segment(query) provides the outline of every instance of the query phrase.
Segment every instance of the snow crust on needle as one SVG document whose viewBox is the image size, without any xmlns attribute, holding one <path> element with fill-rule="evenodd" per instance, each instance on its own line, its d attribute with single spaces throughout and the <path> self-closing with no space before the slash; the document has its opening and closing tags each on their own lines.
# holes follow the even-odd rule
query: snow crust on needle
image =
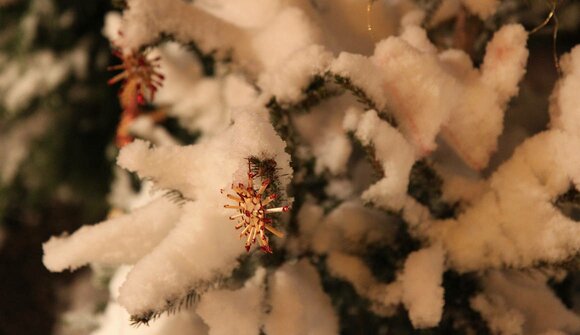
<svg viewBox="0 0 580 335">
<path fill-rule="evenodd" d="M 580 183 L 580 158 L 577 154 L 577 150 L 580 146 L 580 138 L 559 130 L 548 130 L 528 139 L 516 149 L 512 158 L 502 165 L 492 176 L 489 182 L 490 189 L 485 193 L 470 207 L 455 220 L 440 221 L 434 224 L 430 233 L 432 239 L 443 243 L 452 267 L 460 271 L 470 271 L 484 268 L 505 266 L 524 267 L 540 262 L 556 262 L 564 260 L 580 251 L 580 226 L 574 221 L 563 215 L 555 206 L 553 202 L 557 196 L 564 193 L 573 185 L 577 187 Z"/>
<path fill-rule="evenodd" d="M 426 155 L 436 148 L 435 139 L 442 125 L 447 122 L 451 111 L 456 107 L 456 95 L 461 94 L 462 88 L 453 76 L 447 73 L 435 55 L 428 52 L 423 52 L 402 39 L 397 37 L 390 37 L 377 44 L 372 60 L 379 69 L 382 77 L 381 87 L 386 98 L 388 106 L 399 122 L 399 128 L 416 148 L 421 155 Z"/>
<path fill-rule="evenodd" d="M 380 119 L 375 110 L 371 110 L 360 116 L 354 135 L 364 146 L 370 147 L 381 166 L 384 177 L 376 183 L 370 186 L 361 196 L 364 201 L 371 202 L 383 208 L 393 210 L 400 210 L 404 204 L 407 193 L 407 188 L 411 169 L 416 159 L 415 150 L 413 146 L 405 139 L 401 133 L 386 122 Z M 349 114 L 349 118 L 356 117 Z M 347 124 L 353 122 L 349 120 Z"/>
<path fill-rule="evenodd" d="M 267 334 L 280 335 L 292 335 L 296 334 L 315 335 L 332 335 L 337 334 L 339 330 L 338 319 L 332 306 L 330 298 L 323 291 L 318 272 L 307 260 L 302 260 L 294 264 L 287 263 L 278 269 L 274 275 L 270 284 L 270 289 L 272 310 L 266 317 L 264 330 Z"/>
<path fill-rule="evenodd" d="M 376 314 L 384 316 L 391 316 L 395 311 L 397 306 L 401 303 L 402 295 L 402 283 L 399 279 L 391 283 L 379 283 L 373 276 L 371 270 L 360 257 L 336 251 L 329 254 L 327 260 L 327 266 L 332 276 L 345 280 L 352 284 L 357 293 L 372 302 L 372 309 Z"/>
<path fill-rule="evenodd" d="M 557 82 L 554 90 L 550 98 L 550 124 L 552 128 L 558 128 L 576 135 L 580 137 L 580 117 L 578 111 L 578 107 L 580 103 L 580 98 L 578 92 L 580 92 L 580 46 L 576 46 L 569 53 L 562 56 L 560 63 L 563 74 L 562 78 Z"/>
<path fill-rule="evenodd" d="M 304 92 L 311 80 L 316 76 L 322 76 L 328 65 L 332 59 L 332 54 L 320 45 L 312 45 L 294 52 L 287 61 L 277 65 L 275 69 L 265 72 L 259 79 L 259 85 L 269 94 L 276 97 L 279 103 L 287 103 L 296 102 L 305 97 Z"/>
<path fill-rule="evenodd" d="M 121 28 L 122 36 L 117 39 L 118 46 L 128 51 L 138 50 L 142 47 L 155 42 L 162 33 L 173 35 L 178 40 L 186 42 L 195 40 L 199 47 L 207 53 L 215 49 L 221 50 L 232 48 L 240 61 L 249 65 L 254 57 L 253 52 L 249 47 L 249 35 L 243 30 L 208 13 L 192 4 L 180 0 L 150 1 L 128 0 L 127 5 L 128 9 L 123 12 L 123 20 Z"/>
<path fill-rule="evenodd" d="M 494 14 L 497 10 L 500 4 L 500 0 L 461 0 L 461 3 L 472 13 L 479 16 L 480 18 L 484 20 L 488 18 Z"/>
<path fill-rule="evenodd" d="M 162 197 L 141 208 L 135 210 L 131 213 L 90 226 L 83 226 L 71 236 L 53 237 L 43 245 L 44 255 L 43 262 L 50 271 L 62 271 L 66 269 L 72 270 L 89 263 L 112 265 L 133 264 L 152 250 L 167 234 L 175 225 L 180 213 L 177 205 Z M 109 243 L 114 242 L 114 247 Z"/>
<path fill-rule="evenodd" d="M 137 211 L 119 219 L 127 224 L 121 225 L 109 220 L 90 228 L 83 228 L 67 238 L 55 238 L 45 244 L 45 258 L 48 267 L 56 271 L 90 262 L 99 257 L 93 254 L 95 246 L 84 241 L 97 242 L 108 251 L 104 255 L 119 255 L 114 261 L 123 262 L 122 254 L 133 255 L 134 266 L 121 288 L 118 301 L 133 315 L 164 308 L 167 300 L 178 299 L 192 289 L 223 276 L 228 276 L 237 264 L 237 258 L 246 252 L 238 238 L 232 223 L 228 218 L 231 213 L 223 206 L 227 201 L 220 191 L 234 183 L 247 181 L 248 157 L 255 156 L 264 159 L 275 159 L 280 173 L 280 192 L 284 192 L 292 172 L 289 163 L 289 156 L 284 152 L 285 144 L 278 136 L 269 122 L 265 109 L 249 108 L 237 112 L 233 124 L 219 137 L 215 137 L 191 146 L 165 146 L 152 148 L 145 141 L 136 141 L 122 149 L 118 161 L 120 165 L 139 174 L 143 178 L 152 179 L 157 187 L 175 190 L 191 199 L 175 212 L 157 208 L 152 215 Z M 147 230 L 136 232 L 130 230 L 151 219 L 157 222 L 170 222 L 176 225 L 161 234 L 143 235 Z M 125 246 L 125 240 L 132 241 L 131 234 L 141 237 L 137 247 L 148 248 L 147 252 L 137 252 Z M 79 254 L 80 257 L 63 257 L 63 253 Z"/>
<path fill-rule="evenodd" d="M 493 270 L 489 272 L 482 280 L 483 292 L 471 299 L 471 306 L 478 311 L 488 323 L 492 331 L 501 334 L 573 334 L 580 332 L 580 318 L 574 311 L 567 308 L 547 282 L 549 278 L 542 272 L 533 270 L 524 272 L 506 270 L 502 271 Z"/>
<path fill-rule="evenodd" d="M 444 290 L 442 286 L 443 278 L 445 256 L 444 251 L 440 246 L 434 246 L 411 253 L 407 258 L 400 280 L 402 284 L 402 301 L 409 313 L 409 317 L 412 323 L 415 328 L 426 328 L 436 326 L 441 319 L 443 311 L 444 301 Z"/>
<path fill-rule="evenodd" d="M 258 334 L 263 323 L 264 311 L 263 303 L 264 295 L 264 282 L 266 275 L 266 270 L 263 268 L 259 268 L 251 279 L 247 281 L 243 287 L 237 290 L 216 290 L 206 293 L 201 299 L 196 309 L 197 313 L 209 327 L 209 331 L 208 335 L 229 335 L 233 334 L 246 335 L 254 335 Z"/>
</svg>

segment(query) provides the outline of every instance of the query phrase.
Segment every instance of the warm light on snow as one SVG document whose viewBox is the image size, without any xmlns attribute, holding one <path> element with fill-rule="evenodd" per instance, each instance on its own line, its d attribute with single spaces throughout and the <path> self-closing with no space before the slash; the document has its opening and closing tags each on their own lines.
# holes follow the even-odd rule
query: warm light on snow
<svg viewBox="0 0 580 335">
<path fill-rule="evenodd" d="M 465 315 L 475 315 L 494 334 L 579 333 L 580 317 L 559 301 L 547 284 L 564 265 L 580 255 L 580 224 L 557 207 L 560 196 L 580 186 L 580 46 L 561 57 L 562 76 L 557 80 L 549 101 L 549 124 L 529 130 L 509 120 L 513 99 L 526 89 L 524 76 L 528 70 L 528 40 L 534 38 L 521 23 L 496 22 L 479 27 L 482 38 L 472 41 L 480 54 L 460 49 L 454 35 L 442 40 L 430 31 L 440 20 L 494 18 L 501 1 L 446 0 L 438 12 L 426 12 L 412 1 L 385 1 L 367 5 L 389 20 L 367 29 L 367 11 L 349 13 L 349 9 L 366 7 L 349 0 L 325 1 L 129 0 L 121 15 L 109 14 L 104 30 L 123 62 L 110 83 L 124 82 L 121 91 L 123 142 L 116 159 L 117 166 L 109 202 L 123 214 L 49 239 L 43 246 L 43 263 L 51 271 L 73 270 L 88 264 L 120 267 L 110 288 L 116 298 L 107 307 L 98 335 L 104 335 L 119 324 L 121 315 L 143 324 L 161 322 L 143 334 L 197 330 L 200 334 L 331 335 L 353 328 L 344 320 L 387 322 L 394 320 L 413 330 L 460 324 Z M 37 53 L 29 71 L 0 66 L 0 89 L 22 72 L 26 80 L 0 96 L 9 109 L 23 106 L 39 86 L 50 86 L 75 69 L 47 54 Z M 0 135 L 0 153 L 8 151 L 2 141 L 22 141 L 0 161 L 0 181 L 9 181 L 37 131 L 33 117 L 20 130 Z M 159 125 L 151 115 L 136 113 L 147 104 L 175 121 L 181 134 Z M 336 22 L 337 27 L 327 27 L 332 18 L 359 14 L 364 16 Z M 139 191 L 131 187 L 130 173 L 141 179 Z M 36 68 L 53 68 L 43 77 L 32 72 Z M 453 300 L 458 291 L 469 291 L 468 296 Z M 454 276 L 468 284 L 455 288 Z M 459 303 L 467 312 L 457 313 Z M 540 265 L 548 269 L 541 277 Z"/>
</svg>

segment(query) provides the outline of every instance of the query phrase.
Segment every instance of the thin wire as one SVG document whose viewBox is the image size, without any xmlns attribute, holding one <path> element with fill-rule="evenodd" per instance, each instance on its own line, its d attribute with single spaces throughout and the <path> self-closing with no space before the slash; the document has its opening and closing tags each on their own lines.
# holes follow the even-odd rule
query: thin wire
<svg viewBox="0 0 580 335">
<path fill-rule="evenodd" d="M 374 41 L 373 31 L 371 19 L 372 6 L 373 4 L 376 0 L 369 0 L 367 4 L 366 11 L 367 26 L 367 30 L 372 40 Z"/>
<path fill-rule="evenodd" d="M 559 5 L 558 0 L 551 1 L 547 1 L 550 8 L 550 12 L 544 21 L 539 25 L 530 31 L 530 34 L 534 34 L 544 28 L 550 21 L 554 21 L 553 31 L 552 36 L 553 36 L 552 47 L 552 54 L 555 67 L 559 75 L 561 75 L 561 70 L 559 62 L 559 57 L 557 53 L 557 36 L 559 28 L 559 21 L 556 14 Z"/>
<path fill-rule="evenodd" d="M 557 53 L 557 42 L 556 44 L 559 25 L 559 21 L 557 17 L 558 16 L 554 16 L 553 40 L 552 42 L 553 46 L 552 50 L 553 54 L 553 58 L 556 69 L 559 75 L 563 74 L 562 73 L 560 66 L 559 59 L 559 57 Z"/>
<path fill-rule="evenodd" d="M 543 28 L 550 22 L 553 17 L 555 17 L 555 13 L 557 8 L 558 0 L 554 0 L 551 2 L 547 2 L 552 5 L 550 7 L 550 12 L 543 22 L 530 31 L 530 34 L 533 34 L 537 32 Z"/>
</svg>

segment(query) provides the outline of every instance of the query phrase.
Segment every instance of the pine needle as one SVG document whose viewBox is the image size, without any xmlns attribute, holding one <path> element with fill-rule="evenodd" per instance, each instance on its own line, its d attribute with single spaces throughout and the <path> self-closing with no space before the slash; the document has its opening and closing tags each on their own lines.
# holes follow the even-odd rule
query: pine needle
<svg viewBox="0 0 580 335">
<path fill-rule="evenodd" d="M 146 312 L 129 316 L 131 325 L 137 327 L 141 325 L 149 326 L 149 322 L 153 321 L 165 314 L 169 315 L 173 315 L 179 312 L 184 308 L 188 309 L 197 304 L 203 294 L 211 289 L 225 286 L 225 279 L 218 277 L 214 280 L 201 283 L 197 285 L 195 289 L 189 290 L 187 294 L 182 297 L 175 299 L 167 299 L 164 307 L 156 310 L 150 310 Z"/>
</svg>

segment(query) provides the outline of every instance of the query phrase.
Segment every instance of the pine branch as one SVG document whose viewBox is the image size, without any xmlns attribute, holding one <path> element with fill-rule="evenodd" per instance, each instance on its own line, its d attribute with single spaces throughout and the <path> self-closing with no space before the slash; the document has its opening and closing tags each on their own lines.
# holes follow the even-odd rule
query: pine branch
<svg viewBox="0 0 580 335">
<path fill-rule="evenodd" d="M 443 181 L 437 174 L 434 169 L 430 166 L 426 160 L 420 160 L 415 163 L 412 168 L 409 179 L 408 194 L 420 203 L 428 208 L 433 217 L 439 219 L 455 218 L 458 205 L 458 203 L 452 204 L 447 203 L 442 200 L 442 191 Z"/>
<path fill-rule="evenodd" d="M 278 112 L 283 111 L 286 113 L 295 114 L 303 114 L 309 112 L 310 109 L 331 98 L 339 96 L 343 94 L 344 90 L 327 80 L 326 76 L 317 76 L 319 75 L 313 77 L 309 85 L 303 91 L 304 98 L 298 102 L 289 104 L 281 103 L 274 97 L 267 106 L 269 108 L 275 108 Z"/>
<path fill-rule="evenodd" d="M 270 121 L 278 134 L 287 144 L 286 152 L 290 154 L 294 159 L 295 155 L 296 147 L 300 142 L 299 137 L 296 131 L 291 119 L 291 115 L 289 111 L 281 106 L 274 97 L 268 102 L 266 106 L 270 113 Z"/>
<path fill-rule="evenodd" d="M 221 275 L 216 275 L 213 279 L 197 283 L 194 287 L 181 297 L 166 299 L 166 303 L 162 308 L 154 310 L 153 309 L 139 314 L 135 314 L 130 316 L 131 325 L 135 326 L 146 325 L 164 315 L 172 315 L 178 313 L 183 309 L 187 309 L 196 306 L 203 294 L 211 290 L 220 289 L 236 289 L 241 287 L 247 280 L 253 276 L 257 267 L 256 265 L 255 258 L 248 255 L 242 255 L 239 260 L 240 264 L 228 278 Z"/>
<path fill-rule="evenodd" d="M 184 41 L 178 38 L 174 34 L 167 32 L 160 32 L 156 38 L 151 43 L 141 46 L 139 51 L 142 52 L 148 49 L 170 42 L 176 43 L 188 50 L 197 58 L 201 65 L 203 75 L 210 77 L 215 75 L 217 63 L 222 63 L 227 64 L 232 62 L 232 50 L 228 48 L 219 49 L 203 50 L 197 41 Z"/>
<path fill-rule="evenodd" d="M 186 197 L 179 191 L 177 190 L 168 190 L 162 195 L 166 198 L 180 207 L 184 205 L 185 203 L 193 201 L 193 200 Z"/>
<path fill-rule="evenodd" d="M 216 52 L 214 51 L 207 53 L 203 52 L 196 43 L 192 41 L 192 42 L 185 44 L 186 48 L 194 54 L 199 61 L 202 67 L 202 71 L 204 76 L 209 77 L 213 77 L 216 73 Z M 228 55 L 226 58 L 222 59 L 223 62 L 230 62 L 232 58 Z"/>
<path fill-rule="evenodd" d="M 425 16 L 423 21 L 423 25 L 428 28 L 432 19 L 432 18 L 437 11 L 440 7 L 441 6 L 442 0 L 415 0 L 416 4 L 425 11 Z"/>
<path fill-rule="evenodd" d="M 291 155 L 291 163 L 294 173 L 288 192 L 294 199 L 290 216 L 289 225 L 287 230 L 289 234 L 294 234 L 298 232 L 297 215 L 307 196 L 316 189 L 320 190 L 324 189 L 325 182 L 320 183 L 320 178 L 315 177 L 314 168 L 314 159 L 311 157 L 302 157 L 298 152 L 298 147 L 302 144 L 302 140 L 295 127 L 292 120 L 292 115 L 288 110 L 281 107 L 274 98 L 266 105 L 270 111 L 271 122 L 279 135 L 287 144 L 286 151 Z"/>
<path fill-rule="evenodd" d="M 430 166 L 426 160 L 419 160 L 412 167 L 409 179 L 409 183 L 407 193 L 421 204 L 427 207 L 430 213 L 434 218 L 441 219 L 452 218 L 456 216 L 456 211 L 458 207 L 458 203 L 452 204 L 447 203 L 442 200 L 442 191 L 443 181 L 437 174 L 434 169 Z M 367 158 L 377 175 L 377 181 L 383 178 L 385 174 L 381 163 L 376 159 L 374 145 L 362 145 L 351 133 L 349 136 L 353 142 L 359 145 L 364 149 Z M 397 213 L 387 212 L 390 214 L 397 215 Z"/>
<path fill-rule="evenodd" d="M 350 78 L 335 74 L 328 73 L 326 77 L 331 77 L 334 82 L 345 89 L 349 91 L 354 95 L 358 102 L 365 106 L 366 109 L 371 110 L 369 109 L 376 110 L 379 117 L 390 124 L 394 127 L 397 127 L 397 122 L 391 113 L 383 109 L 380 109 L 376 103 L 367 95 L 363 89 L 353 84 Z"/>
<path fill-rule="evenodd" d="M 482 290 L 480 282 L 480 277 L 475 273 L 465 273 L 461 274 L 453 270 L 449 270 L 444 273 L 443 282 L 445 306 L 441 320 L 438 326 L 427 334 L 490 334 L 487 324 L 480 314 L 471 308 L 470 299 Z"/>
<path fill-rule="evenodd" d="M 287 105 L 282 105 L 282 107 L 290 113 L 307 113 L 311 108 L 316 106 L 330 98 L 342 95 L 344 90 L 331 84 L 324 76 L 315 76 L 304 92 L 305 98 L 295 104 Z"/>
<path fill-rule="evenodd" d="M 575 185 L 570 185 L 569 189 L 564 193 L 560 195 L 554 200 L 553 205 L 565 216 L 572 220 L 576 221 L 580 221 L 580 192 L 573 186 Z"/>
<path fill-rule="evenodd" d="M 279 207 L 283 205 L 281 204 L 287 201 L 284 198 L 284 192 L 281 192 L 280 177 L 283 176 L 279 174 L 280 168 L 277 167 L 277 164 L 274 158 L 260 158 L 256 156 L 250 156 L 248 159 L 249 168 L 255 178 L 259 178 L 261 182 L 265 180 L 269 180 L 270 182 L 268 188 L 271 193 L 279 195 L 279 197 L 272 201 L 272 207 Z"/>
<path fill-rule="evenodd" d="M 301 143 L 299 136 L 293 123 L 292 116 L 295 114 L 302 114 L 307 112 L 313 107 L 330 98 L 341 95 L 343 92 L 340 88 L 330 86 L 326 76 L 316 76 L 312 78 L 311 82 L 303 92 L 305 96 L 301 101 L 291 104 L 280 103 L 274 96 L 266 105 L 270 113 L 270 120 L 276 131 L 288 145 L 287 152 L 293 157 L 293 162 L 296 157 L 295 152 L 296 146 Z M 295 168 L 298 166 L 292 166 Z"/>
<path fill-rule="evenodd" d="M 576 254 L 571 255 L 565 259 L 554 263 L 550 263 L 543 261 L 538 263 L 530 268 L 533 269 L 543 271 L 564 270 L 570 272 L 576 272 L 580 271 L 580 252 L 574 253 Z"/>
<path fill-rule="evenodd" d="M 196 143 L 201 136 L 201 131 L 191 131 L 183 127 L 180 123 L 179 119 L 175 117 L 167 116 L 161 124 L 171 135 L 174 138 L 180 142 L 186 145 L 192 144 Z"/>
<path fill-rule="evenodd" d="M 192 199 L 185 196 L 181 191 L 173 189 L 161 189 L 161 192 L 163 192 L 163 197 L 167 198 L 169 200 L 179 206 L 181 206 L 186 203 L 194 201 L 196 199 Z M 155 178 L 151 177 L 145 177 L 141 179 L 144 182 L 151 182 L 155 184 L 158 184 L 158 182 Z"/>
<path fill-rule="evenodd" d="M 130 324 L 137 327 L 141 325 L 149 326 L 149 322 L 153 321 L 165 314 L 170 315 L 176 314 L 178 312 L 183 308 L 190 308 L 197 304 L 202 294 L 206 292 L 211 288 L 215 288 L 217 286 L 209 285 L 202 288 L 203 289 L 191 290 L 182 298 L 175 300 L 167 300 L 165 306 L 159 310 L 153 310 L 140 314 L 130 316 Z"/>
<path fill-rule="evenodd" d="M 309 194 L 318 199 L 324 198 L 323 191 L 327 181 L 321 177 L 316 175 L 314 171 L 314 158 L 298 152 L 298 148 L 303 145 L 304 142 L 297 131 L 293 121 L 294 115 L 308 112 L 311 108 L 332 97 L 340 95 L 343 91 L 335 87 L 330 86 L 325 76 L 315 76 L 312 80 L 310 85 L 304 90 L 305 98 L 297 103 L 289 105 L 283 105 L 278 102 L 275 97 L 270 100 L 266 106 L 270 112 L 270 119 L 272 124 L 279 135 L 287 144 L 287 151 L 291 157 L 291 165 L 294 171 L 294 176 L 288 192 L 294 199 L 290 216 L 288 231 L 291 235 L 298 232 L 297 214 Z"/>
</svg>

